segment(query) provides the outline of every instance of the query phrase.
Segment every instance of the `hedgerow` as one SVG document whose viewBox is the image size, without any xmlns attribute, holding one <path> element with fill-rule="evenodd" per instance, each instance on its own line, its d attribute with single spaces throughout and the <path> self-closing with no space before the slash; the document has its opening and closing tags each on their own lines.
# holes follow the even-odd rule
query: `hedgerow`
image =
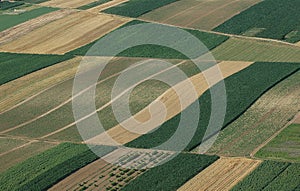
<svg viewBox="0 0 300 191">
<path fill-rule="evenodd" d="M 266 0 L 253 6 L 239 14 L 235 16 L 219 26 L 213 30 L 216 31 L 233 34 L 242 34 L 249 30 L 254 29 L 261 29 L 254 36 L 258 37 L 269 38 L 288 41 L 289 42 L 296 42 L 300 40 L 300 22 L 299 24 L 300 16 L 300 1 L 296 0 Z"/>
<path fill-rule="evenodd" d="M 90 163 L 99 158 L 99 156 L 95 155 L 87 146 L 82 144 L 63 143 L 38 155 L 34 156 L 19 164 L 9 169 L 0 175 L 0 190 L 44 190 L 50 187 L 54 184 L 75 171 Z M 114 147 L 104 146 L 96 146 L 99 151 L 99 155 L 102 156 L 114 150 Z"/>
</svg>

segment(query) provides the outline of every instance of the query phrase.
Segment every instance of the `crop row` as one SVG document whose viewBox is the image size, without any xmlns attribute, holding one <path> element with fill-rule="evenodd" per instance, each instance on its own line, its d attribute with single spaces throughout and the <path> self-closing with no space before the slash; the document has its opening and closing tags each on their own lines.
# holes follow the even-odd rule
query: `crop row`
<svg viewBox="0 0 300 191">
<path fill-rule="evenodd" d="M 247 190 L 251 191 L 262 190 L 270 191 L 275 190 L 293 190 L 297 188 L 300 184 L 300 180 L 299 178 L 300 174 L 299 167 L 300 169 L 300 164 L 296 163 L 289 163 L 269 161 L 265 161 L 249 175 L 235 186 L 231 191 L 242 190 Z"/>
<path fill-rule="evenodd" d="M 0 190 L 44 190 L 50 187 L 55 183 L 77 170 L 99 158 L 99 157 L 92 152 L 86 145 L 66 143 L 63 143 L 38 155 L 34 156 L 19 164 L 9 169 L 0 175 Z M 97 146 L 99 156 L 104 155 L 112 151 L 114 147 L 101 146 Z"/>
<path fill-rule="evenodd" d="M 280 40 L 284 40 L 290 42 L 296 42 L 300 40 L 300 27 L 299 23 L 300 17 L 300 1 L 294 0 L 265 0 L 260 3 L 255 5 L 232 18 L 214 29 L 216 31 L 227 33 L 236 34 L 242 34 L 259 37 L 276 39 Z"/>
<path fill-rule="evenodd" d="M 225 120 L 222 127 L 224 128 L 238 117 L 244 112 L 264 93 L 270 88 L 299 69 L 300 65 L 291 63 L 255 63 L 247 68 L 225 79 L 227 99 L 227 106 Z M 175 132 L 179 123 L 181 114 L 179 114 L 163 124 L 153 132 L 146 134 L 127 144 L 128 147 L 145 148 L 153 148 L 167 141 Z M 198 127 L 192 139 L 186 149 L 187 150 L 191 150 L 202 142 L 203 137 L 210 120 L 211 110 L 211 98 L 210 91 L 207 91 L 197 100 L 201 106 Z M 219 83 L 214 86 L 211 89 L 217 88 L 221 84 Z M 212 135 L 218 132 L 211 132 Z M 187 112 L 188 108 L 182 112 Z"/>
</svg>

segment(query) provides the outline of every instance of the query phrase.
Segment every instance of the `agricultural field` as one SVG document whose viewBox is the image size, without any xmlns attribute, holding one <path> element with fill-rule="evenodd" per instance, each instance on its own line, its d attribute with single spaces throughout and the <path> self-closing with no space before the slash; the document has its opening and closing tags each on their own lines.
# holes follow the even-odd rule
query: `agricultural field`
<svg viewBox="0 0 300 191">
<path fill-rule="evenodd" d="M 256 153 L 255 156 L 259 158 L 288 161 L 295 162 L 300 162 L 300 142 L 299 138 L 300 128 L 300 124 L 292 124 L 287 127 L 281 132 L 265 146 Z"/>
<path fill-rule="evenodd" d="M 225 60 L 248 61 L 272 62 L 299 62 L 300 58 L 300 47 L 292 45 L 283 44 L 275 42 L 262 41 L 258 40 L 248 39 L 232 37 L 224 43 L 219 46 L 212 51 L 214 57 L 218 60 Z"/>
<path fill-rule="evenodd" d="M 217 140 L 208 152 L 210 153 L 217 154 L 224 156 L 250 156 L 253 151 L 266 141 L 270 137 L 284 127 L 298 112 L 299 108 L 294 106 L 299 106 L 300 103 L 298 98 L 300 94 L 299 82 L 300 78 L 300 72 L 298 71 L 273 87 L 258 99 L 246 112 L 220 132 Z"/>
<path fill-rule="evenodd" d="M 250 190 L 280 190 L 289 191 L 300 190 L 300 83 L 300 8 L 298 0 L 75 0 L 0 0 L 0 177 L 0 190 L 49 190 L 53 191 L 70 190 L 82 191 L 103 190 L 109 191 L 126 190 L 130 191 L 177 190 Z M 113 50 L 128 47 L 115 55 Z"/>
<path fill-rule="evenodd" d="M 294 190 L 300 185 L 299 174 L 300 176 L 299 167 L 300 167 L 298 163 L 287 163 L 281 162 L 265 161 L 249 175 L 236 185 L 231 191 L 240 190 L 247 190 L 251 191 L 260 190 Z"/>
<path fill-rule="evenodd" d="M 191 179 L 178 189 L 178 191 L 201 190 L 213 191 L 214 190 L 229 190 L 238 182 L 245 177 L 255 169 L 262 161 L 248 159 L 244 158 L 228 158 L 222 157 L 207 168 L 202 171 L 197 175 Z"/>
<path fill-rule="evenodd" d="M 139 19 L 158 22 L 159 23 L 163 23 L 183 27 L 198 29 L 210 30 L 216 27 L 235 15 L 257 3 L 262 0 L 246 0 L 248 1 L 240 0 L 234 0 L 236 1 L 228 0 L 180 0 L 152 11 L 143 15 L 139 17 Z"/>
<path fill-rule="evenodd" d="M 299 64 L 277 63 L 255 63 L 243 70 L 231 76 L 224 80 L 226 85 L 227 99 L 227 110 L 223 127 L 225 127 L 246 110 L 266 91 L 277 83 L 298 70 L 299 70 Z M 143 148 L 151 148 L 161 144 L 170 138 L 176 130 L 177 125 L 180 117 L 180 113 L 163 124 L 155 131 L 144 135 L 125 145 L 130 147 Z M 193 138 L 185 150 L 191 150 L 201 143 L 206 128 L 209 121 L 210 111 L 210 92 L 207 91 L 197 100 L 203 109 L 200 114 L 198 128 Z M 271 72 L 272 75 L 266 76 L 264 72 Z M 211 88 L 219 86 L 217 84 Z"/>
<path fill-rule="evenodd" d="M 4 12 L 0 12 L 0 23 L 1 21 L 0 31 L 2 31 L 14 26 L 35 18 L 44 14 L 46 14 L 57 10 L 57 8 L 43 7 L 37 7 L 33 6 L 21 8 L 23 7 L 21 6 L 19 7 L 18 8 L 20 13 L 10 13 L 10 11 Z"/>
<path fill-rule="evenodd" d="M 115 17 L 115 16 L 100 15 L 96 15 L 88 12 L 76 12 L 62 18 L 45 25 L 34 30 L 6 44 L 0 46 L 0 51 L 9 52 L 23 53 L 42 54 L 63 54 L 77 48 L 87 44 L 97 39 L 122 25 L 128 21 L 128 19 Z M 84 28 L 84 32 L 82 31 Z"/>
<path fill-rule="evenodd" d="M 232 18 L 228 20 L 214 29 L 212 30 L 216 31 L 226 33 L 242 35 L 282 40 L 293 43 L 300 41 L 300 25 L 299 23 L 300 17 L 299 13 L 300 9 L 300 1 L 290 0 L 283 1 L 279 0 L 266 0 L 255 5 Z M 269 8 L 272 7 L 272 9 Z"/>
<path fill-rule="evenodd" d="M 119 15 L 129 17 L 133 17 L 135 18 L 140 16 L 148 12 L 158 8 L 177 1 L 179 0 L 162 0 L 158 1 L 154 0 L 128 0 L 123 3 L 104 10 L 102 11 L 106 13 Z"/>
</svg>

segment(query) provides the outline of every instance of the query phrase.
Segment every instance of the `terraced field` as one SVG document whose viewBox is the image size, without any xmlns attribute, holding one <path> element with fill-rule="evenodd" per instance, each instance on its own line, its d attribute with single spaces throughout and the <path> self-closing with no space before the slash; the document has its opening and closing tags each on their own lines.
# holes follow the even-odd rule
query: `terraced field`
<svg viewBox="0 0 300 191">
<path fill-rule="evenodd" d="M 138 18 L 145 20 L 168 24 L 178 26 L 199 29 L 210 30 L 216 27 L 235 15 L 257 3 L 262 0 L 250 0 L 246 1 L 242 0 L 199 0 L 182 0 L 171 4 L 167 5 L 145 14 Z"/>
</svg>

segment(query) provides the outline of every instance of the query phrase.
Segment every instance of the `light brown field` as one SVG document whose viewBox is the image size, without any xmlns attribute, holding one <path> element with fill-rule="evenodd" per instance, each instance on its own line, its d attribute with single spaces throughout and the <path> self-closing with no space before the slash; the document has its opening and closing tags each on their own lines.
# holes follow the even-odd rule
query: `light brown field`
<svg viewBox="0 0 300 191">
<path fill-rule="evenodd" d="M 99 13 L 101 11 L 109 8 L 120 4 L 126 2 L 130 0 L 113 0 L 109 2 L 108 2 L 92 8 L 90 9 L 88 9 L 88 11 L 95 12 L 95 13 Z"/>
<path fill-rule="evenodd" d="M 75 8 L 91 3 L 95 1 L 96 0 L 73 0 L 69 1 L 63 0 L 51 0 L 40 4 L 40 5 L 45 6 L 55 7 L 64 8 Z"/>
<path fill-rule="evenodd" d="M 300 113 L 297 114 L 299 115 L 297 115 L 295 120 L 294 123 L 296 124 L 300 124 Z"/>
<path fill-rule="evenodd" d="M 298 45 L 296 46 L 300 46 L 300 41 L 294 44 Z"/>
<path fill-rule="evenodd" d="M 237 72 L 251 65 L 254 62 L 242 62 L 224 61 L 218 64 L 220 70 L 223 76 L 219 76 L 216 72 L 217 66 L 210 68 L 203 72 L 193 76 L 187 80 L 182 81 L 171 88 L 159 97 L 147 107 L 139 112 L 133 117 L 97 136 L 86 141 L 85 143 L 113 145 L 125 144 L 154 129 L 164 122 L 170 119 L 179 113 L 191 104 L 207 90 L 214 85 L 223 79 L 228 77 Z M 213 80 L 210 84 L 207 83 L 206 76 Z M 143 126 L 135 121 L 144 122 Z M 179 99 L 181 97 L 181 102 Z"/>
<path fill-rule="evenodd" d="M 22 102 L 35 97 L 46 90 L 56 85 L 74 77 L 76 71 L 82 57 L 77 57 L 70 60 L 65 61 L 57 64 L 40 70 L 22 77 L 0 86 L 0 113 L 17 106 L 22 103 Z"/>
<path fill-rule="evenodd" d="M 205 169 L 178 189 L 178 191 L 191 191 L 198 190 L 213 191 L 220 190 L 225 191 L 229 190 L 258 166 L 262 161 L 248 159 L 244 158 L 226 158 L 221 157 L 221 158 L 211 165 Z"/>
<path fill-rule="evenodd" d="M 72 50 L 80 47 L 98 39 L 106 34 L 122 25 L 130 20 L 123 18 L 115 16 L 100 14 L 93 14 L 89 12 L 82 12 L 84 11 L 71 14 L 61 19 L 54 21 L 35 30 L 25 35 L 18 38 L 11 42 L 0 47 L 0 51 L 7 52 L 27 53 L 42 54 L 63 54 Z"/>
<path fill-rule="evenodd" d="M 67 9 L 63 9 L 61 10 L 60 10 L 43 15 L 25 22 L 10 28 L 1 32 L 0 33 L 0 45 L 2 45 L 28 33 L 42 26 L 54 21 L 62 18 L 70 14 L 75 12 L 77 10 Z"/>
<path fill-rule="evenodd" d="M 235 15 L 255 4 L 262 0 L 199 0 L 182 0 L 177 2 L 167 5 L 155 10 L 148 13 L 140 17 L 142 19 L 153 21 L 184 27 L 188 27 L 192 28 L 210 30 L 216 27 Z"/>
</svg>

